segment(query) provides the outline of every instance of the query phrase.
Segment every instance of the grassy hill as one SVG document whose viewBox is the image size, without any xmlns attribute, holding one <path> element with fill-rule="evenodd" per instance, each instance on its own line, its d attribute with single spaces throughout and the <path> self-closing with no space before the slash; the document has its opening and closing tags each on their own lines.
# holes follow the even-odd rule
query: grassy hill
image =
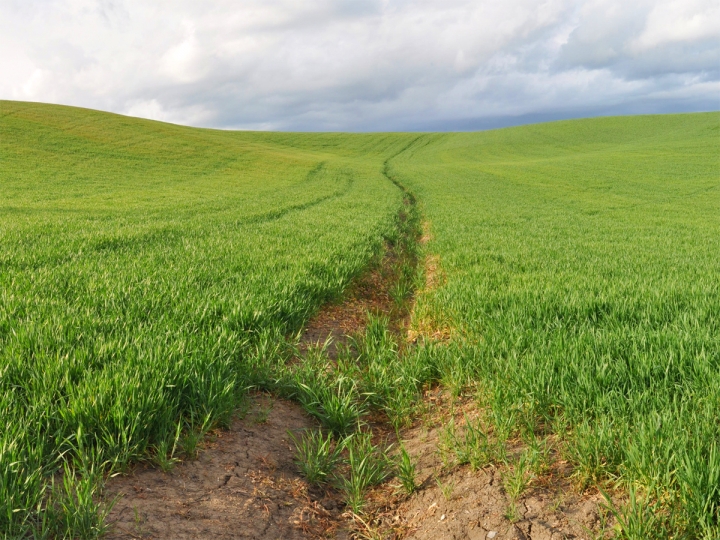
<svg viewBox="0 0 720 540">
<path fill-rule="evenodd" d="M 302 134 L 231 132 L 182 127 L 75 108 L 0 101 L 0 419 L 0 533 L 91 536 L 98 527 L 77 494 L 97 490 L 103 476 L 146 456 L 163 454 L 179 432 L 192 434 L 225 423 L 250 384 L 301 397 L 298 374 L 288 372 L 283 362 L 287 340 L 325 302 L 337 297 L 399 233 L 406 188 L 433 235 L 422 254 L 439 260 L 442 278 L 437 287 L 420 292 L 413 318 L 417 329 L 449 329 L 453 338 L 441 348 L 430 342 L 384 360 L 387 379 L 366 375 L 375 368 L 338 374 L 355 379 L 355 401 L 372 385 L 373 405 L 392 412 L 416 400 L 422 385 L 437 380 L 456 388 L 474 386 L 498 427 L 510 434 L 560 434 L 581 482 L 593 485 L 613 478 L 647 501 L 638 512 L 638 530 L 628 524 L 622 534 L 711 538 L 720 528 L 720 262 L 720 123 L 718 113 L 577 120 L 476 133 L 436 134 Z M 65 469 L 66 486 L 47 487 L 56 472 Z"/>
<path fill-rule="evenodd" d="M 715 538 L 720 532 L 720 256 L 720 115 L 714 114 L 611 118 L 561 122 L 480 133 L 443 135 L 415 153 L 407 152 L 393 162 L 393 171 L 417 196 L 435 235 L 431 250 L 439 256 L 446 280 L 443 286 L 422 297 L 415 315 L 437 325 L 456 329 L 460 336 L 452 378 L 459 384 L 477 380 L 497 425 L 521 426 L 535 433 L 546 429 L 562 434 L 568 443 L 565 452 L 583 486 L 614 478 L 650 496 L 629 513 L 627 535 L 636 538 Z"/>
<path fill-rule="evenodd" d="M 381 247 L 383 237 L 392 233 L 402 193 L 382 175 L 382 161 L 404 145 L 409 136 L 349 137 L 252 134 L 192 129 L 73 108 L 2 102 L 0 122 L 2 172 L 0 178 L 0 409 L 6 429 L 0 430 L 0 529 L 13 534 L 36 526 L 44 486 L 64 453 L 92 453 L 88 460 L 121 469 L 171 438 L 177 429 L 200 429 L 228 419 L 249 376 L 244 361 L 258 347 L 275 348 L 324 302 L 338 295 Z"/>
</svg>

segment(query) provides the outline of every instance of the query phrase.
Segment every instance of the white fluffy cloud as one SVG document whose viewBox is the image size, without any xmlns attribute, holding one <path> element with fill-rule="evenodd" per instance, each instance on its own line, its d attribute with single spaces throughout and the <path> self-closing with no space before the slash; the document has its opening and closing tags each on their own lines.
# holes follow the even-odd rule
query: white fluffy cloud
<svg viewBox="0 0 720 540">
<path fill-rule="evenodd" d="M 193 125 L 266 129 L 467 129 L 539 119 L 607 113 L 662 112 L 720 108 L 720 4 L 715 0 L 503 0 L 213 0 L 4 0 L 0 5 L 0 98 L 71 104 Z"/>
</svg>

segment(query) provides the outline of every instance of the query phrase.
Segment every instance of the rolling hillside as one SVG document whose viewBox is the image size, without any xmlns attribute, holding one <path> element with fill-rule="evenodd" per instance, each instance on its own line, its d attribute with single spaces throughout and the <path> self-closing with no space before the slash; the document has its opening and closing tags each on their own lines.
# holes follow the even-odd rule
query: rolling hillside
<svg viewBox="0 0 720 540">
<path fill-rule="evenodd" d="M 559 437 L 581 485 L 617 485 L 643 502 L 622 515 L 634 517 L 618 533 L 627 537 L 714 538 L 720 530 L 720 131 L 718 113 L 589 119 L 474 133 L 424 134 L 311 134 L 232 132 L 182 127 L 75 108 L 0 101 L 0 421 L 0 531 L 7 536 L 91 537 L 101 530 L 93 500 L 107 474 L 125 471 L 133 461 L 167 453 L 174 440 L 226 424 L 249 386 L 266 389 L 297 399 L 325 423 L 331 395 L 343 397 L 361 414 L 378 408 L 400 424 L 411 422 L 422 387 L 439 381 L 450 389 L 474 389 L 502 439 Z M 412 248 L 439 267 L 432 288 L 422 285 L 423 273 L 407 278 L 416 291 L 411 325 L 420 338 L 417 345 L 369 353 L 353 367 L 328 364 L 328 398 L 319 387 L 306 394 L 318 371 L 303 374 L 289 364 L 293 337 L 324 303 L 337 299 L 405 230 L 423 220 L 430 241 Z M 48 487 L 58 471 L 64 471 L 64 482 Z M 352 391 L 342 395 L 343 380 L 352 380 Z M 436 332 L 446 337 L 440 344 L 430 337 Z"/>
</svg>

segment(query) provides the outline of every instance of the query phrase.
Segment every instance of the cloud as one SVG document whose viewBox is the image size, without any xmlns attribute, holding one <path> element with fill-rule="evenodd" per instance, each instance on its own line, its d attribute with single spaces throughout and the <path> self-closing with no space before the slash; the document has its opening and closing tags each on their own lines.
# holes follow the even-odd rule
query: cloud
<svg viewBox="0 0 720 540">
<path fill-rule="evenodd" d="M 624 79 L 644 79 L 671 74 L 692 74 L 712 77 L 717 80 L 720 67 L 720 5 L 714 0 L 674 0 L 659 2 L 640 0 L 630 4 L 617 0 L 596 1 L 585 4 L 580 10 L 578 23 L 561 49 L 557 59 L 556 69 L 581 68 L 590 70 L 607 69 Z"/>
<path fill-rule="evenodd" d="M 720 9 L 715 0 L 639 0 L 632 3 L 616 0 L 507 0 L 503 2 L 468 0 L 258 0 L 198 2 L 191 0 L 9 0 L 0 5 L 0 97 L 72 104 L 185 124 L 233 128 L 331 130 L 438 129 L 514 123 L 518 118 L 579 116 L 609 112 L 658 112 L 720 108 Z"/>
</svg>

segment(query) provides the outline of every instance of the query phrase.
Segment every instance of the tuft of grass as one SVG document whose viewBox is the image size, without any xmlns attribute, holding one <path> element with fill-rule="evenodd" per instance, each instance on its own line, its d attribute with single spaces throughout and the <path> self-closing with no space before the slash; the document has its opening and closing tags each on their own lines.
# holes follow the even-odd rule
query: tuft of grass
<svg viewBox="0 0 720 540">
<path fill-rule="evenodd" d="M 442 494 L 446 501 L 450 502 L 454 494 L 455 486 L 454 481 L 442 482 L 439 477 L 435 477 L 436 482 Z"/>
<path fill-rule="evenodd" d="M 518 522 L 522 517 L 520 512 L 516 503 L 511 501 L 507 507 L 504 515 L 506 519 L 512 523 Z"/>
<path fill-rule="evenodd" d="M 40 524 L 41 529 L 45 535 L 58 538 L 65 538 L 69 537 L 89 539 L 102 538 L 109 528 L 105 521 L 113 506 L 115 501 L 103 502 L 99 501 L 102 489 L 102 475 L 93 464 L 78 469 L 65 462 L 63 465 L 61 481 L 57 484 L 52 481 Z"/>
<path fill-rule="evenodd" d="M 397 464 L 397 476 L 400 481 L 403 491 L 408 495 L 410 495 L 416 491 L 418 486 L 416 480 L 416 467 L 407 451 L 404 447 L 400 447 L 400 458 Z"/>
<path fill-rule="evenodd" d="M 320 485 L 326 483 L 331 479 L 336 467 L 340 461 L 344 444 L 337 444 L 330 433 L 324 436 L 321 430 L 307 430 L 299 439 L 292 433 L 288 432 L 296 447 L 295 461 L 300 471 L 311 484 Z"/>
<path fill-rule="evenodd" d="M 506 453 L 504 444 L 489 437 L 482 428 L 480 421 L 474 422 L 466 416 L 464 425 L 460 428 L 456 428 L 453 417 L 448 423 L 441 434 L 440 455 L 446 468 L 458 464 L 469 464 L 473 471 L 480 469 L 492 463 L 500 463 L 506 461 Z"/>
<path fill-rule="evenodd" d="M 549 471 L 552 459 L 552 445 L 549 439 L 541 439 L 532 433 L 523 439 L 527 445 L 526 450 L 527 458 L 530 470 L 535 476 L 542 476 Z"/>
<path fill-rule="evenodd" d="M 635 486 L 629 486 L 629 499 L 625 505 L 618 507 L 606 496 L 607 507 L 617 520 L 616 537 L 625 540 L 638 540 L 646 538 L 670 538 L 680 528 L 672 522 L 672 516 L 662 515 L 659 503 L 644 497 L 640 497 Z"/>
<path fill-rule="evenodd" d="M 527 489 L 535 476 L 532 470 L 532 458 L 528 455 L 528 451 L 524 450 L 520 455 L 514 466 L 508 468 L 503 475 L 503 484 L 508 497 L 514 505 Z"/>
<path fill-rule="evenodd" d="M 455 437 L 454 441 L 455 452 L 459 463 L 468 463 L 474 471 L 484 467 L 493 461 L 493 456 L 492 447 L 486 435 L 479 424 L 475 425 L 466 416 L 462 438 Z"/>
<path fill-rule="evenodd" d="M 179 460 L 176 456 L 177 447 L 180 441 L 182 428 L 182 422 L 178 422 L 176 428 L 175 432 L 172 437 L 167 437 L 160 440 L 155 447 L 154 462 L 165 472 L 169 472 Z"/>
<path fill-rule="evenodd" d="M 309 384 L 299 383 L 300 401 L 309 413 L 316 417 L 324 426 L 337 436 L 344 436 L 350 434 L 359 427 L 361 418 L 365 412 L 365 406 L 358 393 L 356 381 L 347 377 L 339 376 L 333 380 L 319 379 Z"/>
<path fill-rule="evenodd" d="M 372 434 L 368 432 L 356 432 L 345 440 L 343 444 L 347 450 L 347 474 L 339 477 L 338 482 L 340 487 L 345 493 L 346 503 L 353 513 L 361 514 L 365 503 L 364 496 L 367 488 L 383 482 L 392 473 L 392 462 L 387 453 L 387 449 L 382 449 L 372 444 Z"/>
<path fill-rule="evenodd" d="M 272 401 L 268 406 L 262 406 L 258 408 L 255 414 L 253 421 L 257 424 L 263 424 L 267 423 L 269 415 L 272 409 Z"/>
</svg>

